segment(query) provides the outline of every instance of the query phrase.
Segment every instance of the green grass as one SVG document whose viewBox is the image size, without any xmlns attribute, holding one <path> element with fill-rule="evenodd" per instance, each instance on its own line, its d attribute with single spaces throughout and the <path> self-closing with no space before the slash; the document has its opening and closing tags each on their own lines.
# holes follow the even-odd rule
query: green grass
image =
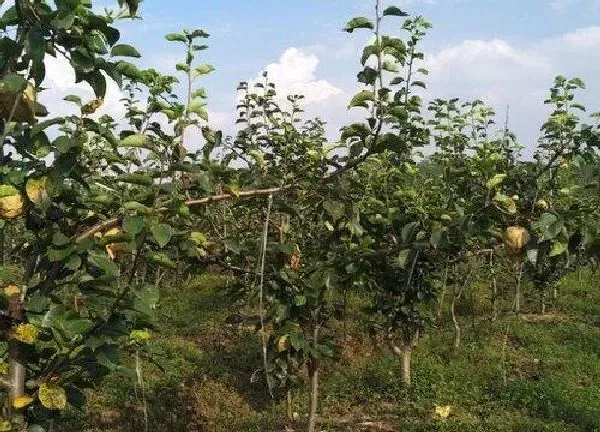
<svg viewBox="0 0 600 432">
<path fill-rule="evenodd" d="M 486 316 L 489 312 L 483 289 L 477 288 L 477 319 L 474 326 L 469 316 L 464 318 L 462 347 L 458 350 L 452 350 L 452 329 L 447 323 L 426 333 L 414 352 L 413 387 L 407 388 L 400 383 L 398 360 L 383 343 L 367 337 L 362 308 L 369 299 L 355 293 L 348 298 L 348 345 L 339 362 L 326 365 L 322 374 L 322 431 L 377 431 L 376 427 L 360 425 L 367 422 L 400 431 L 454 431 L 591 432 L 600 430 L 600 285 L 586 272 L 581 282 L 576 274 L 568 277 L 559 285 L 559 295 L 544 318 L 529 312 L 537 310 L 531 294 L 525 291 L 527 312 L 523 317 L 505 315 L 493 323 Z M 284 431 L 284 404 L 280 395 L 273 402 L 267 398 L 263 383 L 250 383 L 251 375 L 261 367 L 260 344 L 257 335 L 250 330 L 227 326 L 225 317 L 239 311 L 226 292 L 226 280 L 217 277 L 202 277 L 190 285 L 164 288 L 160 307 L 163 331 L 152 342 L 151 349 L 164 368 L 164 373 L 149 364 L 143 365 L 149 431 Z M 134 375 L 112 375 L 91 392 L 84 412 L 70 411 L 57 430 L 128 432 L 143 431 L 143 397 Z M 302 430 L 303 415 L 307 410 L 306 388 L 300 388 L 294 393 L 295 409 L 300 415 L 295 430 Z M 433 418 L 434 405 L 450 405 L 453 413 L 447 420 Z M 335 322 L 335 329 L 343 328 L 342 322 Z M 510 303 L 510 293 L 506 293 L 505 303 Z"/>
</svg>

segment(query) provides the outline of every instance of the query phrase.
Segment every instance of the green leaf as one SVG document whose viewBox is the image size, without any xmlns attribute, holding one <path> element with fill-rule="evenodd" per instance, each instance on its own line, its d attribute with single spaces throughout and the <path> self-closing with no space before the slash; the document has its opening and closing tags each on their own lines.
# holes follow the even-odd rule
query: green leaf
<svg viewBox="0 0 600 432">
<path fill-rule="evenodd" d="M 487 189 L 492 189 L 498 186 L 506 179 L 507 175 L 508 174 L 501 173 L 503 174 L 497 174 L 492 177 L 486 184 Z"/>
<path fill-rule="evenodd" d="M 395 6 L 391 6 L 387 8 L 383 11 L 383 16 L 394 16 L 405 17 L 409 16 L 408 14 L 397 7 Z"/>
<path fill-rule="evenodd" d="M 53 143 L 54 147 L 59 150 L 60 153 L 68 153 L 72 149 L 80 146 L 79 142 L 75 139 L 67 136 L 59 136 Z"/>
<path fill-rule="evenodd" d="M 189 107 L 189 112 L 197 115 L 202 119 L 205 121 L 208 121 L 208 113 L 206 109 L 206 104 L 203 100 L 199 99 L 194 99 L 191 103 Z"/>
<path fill-rule="evenodd" d="M 363 90 L 355 95 L 350 102 L 349 107 L 361 107 L 368 108 L 369 106 L 366 102 L 374 102 L 376 99 L 375 94 L 371 91 L 367 90 Z"/>
<path fill-rule="evenodd" d="M 407 268 L 409 259 L 411 255 L 412 251 L 411 249 L 405 249 L 401 251 L 400 251 L 395 263 L 399 268 L 405 269 Z"/>
<path fill-rule="evenodd" d="M 116 66 L 116 71 L 125 76 L 133 79 L 137 79 L 140 75 L 140 71 L 137 66 L 129 62 L 123 61 L 119 61 Z"/>
<path fill-rule="evenodd" d="M 57 232 L 53 234 L 52 239 L 52 244 L 59 247 L 67 245 L 70 243 L 70 239 L 62 233 L 61 232 Z"/>
<path fill-rule="evenodd" d="M 75 95 L 67 95 L 62 99 L 68 102 L 71 102 L 79 106 L 80 108 L 83 104 L 82 101 L 80 97 Z"/>
<path fill-rule="evenodd" d="M 141 134 L 134 134 L 128 136 L 121 140 L 119 145 L 120 147 L 139 148 L 144 148 L 148 145 L 149 140 L 148 136 Z"/>
<path fill-rule="evenodd" d="M 49 127 L 54 126 L 52 125 L 64 124 L 65 122 L 64 118 L 54 118 L 37 124 L 32 127 L 30 133 L 30 134 L 33 138 Z"/>
<path fill-rule="evenodd" d="M 11 185 L 0 185 L 0 198 L 9 197 L 9 196 L 13 196 L 19 193 L 19 192 L 16 188 Z"/>
<path fill-rule="evenodd" d="M 165 36 L 165 39 L 168 41 L 174 42 L 175 41 L 186 43 L 187 41 L 187 39 L 185 35 L 184 34 L 176 33 L 170 33 Z"/>
<path fill-rule="evenodd" d="M 69 246 L 71 247 L 61 248 L 58 249 L 49 247 L 47 251 L 48 260 L 51 262 L 56 262 L 63 261 L 73 253 L 75 252 L 75 246 Z"/>
<path fill-rule="evenodd" d="M 77 15 L 74 11 L 70 10 L 66 11 L 59 11 L 52 21 L 53 26 L 59 29 L 68 29 L 72 27 L 75 21 Z"/>
<path fill-rule="evenodd" d="M 100 253 L 95 252 L 91 252 L 88 257 L 88 263 L 97 268 L 101 270 L 109 277 L 113 278 L 119 276 L 119 267 L 113 262 L 105 255 Z"/>
<path fill-rule="evenodd" d="M 73 271 L 79 269 L 82 263 L 81 259 L 78 255 L 74 255 L 69 258 L 69 259 L 65 265 L 68 269 Z"/>
<path fill-rule="evenodd" d="M 123 230 L 134 237 L 140 233 L 143 229 L 147 219 L 143 216 L 137 215 L 125 218 L 123 222 Z"/>
<path fill-rule="evenodd" d="M 406 244 L 411 242 L 414 240 L 414 236 L 419 225 L 419 223 L 417 222 L 411 222 L 407 224 L 402 228 L 401 237 L 402 243 Z"/>
<path fill-rule="evenodd" d="M 498 193 L 494 196 L 493 200 L 499 204 L 504 210 L 510 214 L 516 214 L 517 212 L 517 207 L 515 202 L 512 198 L 500 193 Z"/>
<path fill-rule="evenodd" d="M 77 50 L 71 53 L 71 62 L 75 69 L 83 72 L 88 73 L 93 71 L 95 67 L 94 59 L 87 54 Z"/>
<path fill-rule="evenodd" d="M 124 204 L 124 208 L 129 211 L 134 211 L 140 214 L 145 215 L 149 214 L 151 211 L 151 209 L 143 204 L 135 201 L 129 201 Z"/>
<path fill-rule="evenodd" d="M 334 222 L 338 221 L 340 219 L 345 215 L 346 209 L 345 205 L 343 203 L 336 201 L 326 201 L 323 203 L 323 207 L 327 213 L 331 216 Z"/>
<path fill-rule="evenodd" d="M 140 58 L 141 54 L 132 46 L 125 44 L 119 44 L 114 46 L 111 50 L 111 57 L 125 57 Z"/>
<path fill-rule="evenodd" d="M 192 232 L 190 235 L 191 240 L 198 246 L 201 247 L 207 242 L 207 238 L 206 237 L 203 233 L 199 232 Z"/>
<path fill-rule="evenodd" d="M 296 295 L 294 298 L 294 304 L 297 306 L 302 306 L 306 304 L 307 300 L 305 296 L 301 295 Z"/>
<path fill-rule="evenodd" d="M 193 39 L 200 38 L 208 38 L 210 35 L 208 33 L 201 29 L 195 29 L 197 30 L 193 30 L 190 34 L 190 37 L 195 38 Z"/>
<path fill-rule="evenodd" d="M 355 17 L 349 21 L 346 25 L 343 30 L 349 33 L 353 33 L 357 29 L 369 29 L 373 30 L 374 26 L 370 19 L 365 17 Z"/>
<path fill-rule="evenodd" d="M 7 75 L 2 79 L 2 83 L 7 89 L 13 93 L 21 93 L 26 89 L 27 85 L 27 80 L 20 75 L 12 73 Z"/>
<path fill-rule="evenodd" d="M 557 241 L 552 244 L 551 252 L 550 250 L 549 257 L 554 257 L 562 254 L 567 250 L 568 246 L 569 245 L 563 242 Z"/>
<path fill-rule="evenodd" d="M 182 63 L 177 63 L 176 66 L 176 70 L 182 72 L 188 73 L 190 70 L 190 66 L 186 64 Z"/>
<path fill-rule="evenodd" d="M 153 251 L 149 251 L 147 256 L 149 260 L 164 267 L 175 270 L 178 266 L 171 260 L 169 256 L 164 253 Z"/>
<path fill-rule="evenodd" d="M 208 74 L 214 71 L 215 69 L 212 65 L 206 64 L 204 64 L 200 66 L 195 68 L 194 72 L 194 76 L 199 76 Z"/>
<path fill-rule="evenodd" d="M 39 24 L 38 24 L 33 27 L 31 27 L 27 35 L 26 48 L 27 53 L 30 57 L 34 63 L 42 63 L 45 55 L 45 46 L 46 44 L 44 36 L 44 31 Z"/>
<path fill-rule="evenodd" d="M 170 225 L 166 224 L 158 224 L 151 227 L 151 232 L 154 238 L 161 248 L 164 248 L 168 244 L 171 239 L 173 235 L 173 229 Z"/>
<path fill-rule="evenodd" d="M 117 177 L 117 180 L 121 182 L 140 185 L 141 186 L 152 186 L 154 183 L 153 179 L 149 175 L 142 173 L 125 173 L 127 174 L 122 174 Z"/>
</svg>

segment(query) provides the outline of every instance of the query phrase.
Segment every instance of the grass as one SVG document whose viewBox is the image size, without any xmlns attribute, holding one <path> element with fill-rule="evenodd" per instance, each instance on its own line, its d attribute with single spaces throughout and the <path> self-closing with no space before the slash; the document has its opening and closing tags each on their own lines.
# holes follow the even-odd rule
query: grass
<svg viewBox="0 0 600 432">
<path fill-rule="evenodd" d="M 406 388 L 400 383 L 398 360 L 386 346 L 366 336 L 361 307 L 369 300 L 355 293 L 349 297 L 348 333 L 344 351 L 339 361 L 327 364 L 322 375 L 321 431 L 375 431 L 379 428 L 401 431 L 456 431 L 591 432 L 600 430 L 600 286 L 586 273 L 580 282 L 577 275 L 568 276 L 559 287 L 559 296 L 546 316 L 534 315 L 535 304 L 525 304 L 532 308 L 520 317 L 505 315 L 494 322 L 488 320 L 483 288 L 476 289 L 477 320 L 464 316 L 462 347 L 458 350 L 452 350 L 452 329 L 447 323 L 426 333 L 414 352 L 414 386 Z M 250 383 L 252 374 L 261 367 L 260 340 L 252 331 L 226 325 L 226 316 L 239 311 L 226 294 L 226 280 L 218 277 L 202 277 L 190 285 L 164 288 L 160 307 L 163 330 L 152 342 L 151 349 L 164 368 L 164 374 L 149 364 L 143 364 L 144 393 L 132 375 L 112 375 L 90 392 L 84 412 L 69 411 L 58 430 L 129 432 L 144 431 L 143 401 L 145 397 L 150 431 L 284 431 L 284 409 L 282 397 L 269 401 L 263 383 Z M 301 430 L 308 402 L 305 387 L 294 392 L 295 409 L 298 413 L 297 430 Z M 453 411 L 447 420 L 433 418 L 434 405 L 450 405 Z"/>
</svg>

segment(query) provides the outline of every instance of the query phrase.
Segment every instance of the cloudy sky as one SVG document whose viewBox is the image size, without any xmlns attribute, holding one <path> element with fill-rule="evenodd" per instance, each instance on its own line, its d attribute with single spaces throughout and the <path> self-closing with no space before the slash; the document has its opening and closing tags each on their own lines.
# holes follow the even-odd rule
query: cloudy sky
<svg viewBox="0 0 600 432">
<path fill-rule="evenodd" d="M 202 81 L 208 91 L 211 123 L 227 131 L 232 131 L 237 81 L 256 79 L 265 68 L 282 92 L 305 93 L 307 116 L 320 116 L 329 123 L 329 136 L 334 139 L 341 125 L 348 121 L 347 103 L 357 89 L 356 74 L 359 69 L 359 54 L 365 41 L 365 34 L 348 35 L 340 30 L 353 15 L 372 15 L 374 0 L 170 0 L 146 0 L 141 9 L 142 21 L 121 24 L 123 41 L 138 46 L 143 55 L 141 65 L 173 72 L 175 63 L 181 61 L 183 53 L 163 39 L 164 34 L 186 28 L 203 28 L 212 35 L 208 42 L 210 49 L 204 52 L 202 60 L 215 66 L 216 72 Z M 510 126 L 529 149 L 533 148 L 547 110 L 542 104 L 555 75 L 560 74 L 584 79 L 588 87 L 580 99 L 592 111 L 600 111 L 600 0 L 407 0 L 396 2 L 384 0 L 385 4 L 398 4 L 409 13 L 425 15 L 434 25 L 423 45 L 430 74 L 426 96 L 442 97 L 481 98 L 497 108 L 502 120 L 506 106 L 510 104 Z M 72 89 L 68 72 L 58 61 L 50 69 L 49 81 L 63 94 Z M 112 86 L 106 110 L 119 113 L 119 90 Z M 386 29 L 391 33 L 402 34 L 398 26 Z M 62 104 L 55 104 L 55 110 L 67 109 Z"/>
</svg>

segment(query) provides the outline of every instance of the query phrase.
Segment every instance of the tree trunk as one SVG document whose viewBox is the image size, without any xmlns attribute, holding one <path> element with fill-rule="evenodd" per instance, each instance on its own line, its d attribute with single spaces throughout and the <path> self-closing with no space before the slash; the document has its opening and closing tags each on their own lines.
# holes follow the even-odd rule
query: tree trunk
<svg viewBox="0 0 600 432">
<path fill-rule="evenodd" d="M 310 406 L 308 426 L 307 432 L 316 432 L 317 415 L 318 405 L 318 376 L 319 372 L 317 359 L 312 358 L 308 363 L 308 369 L 311 386 L 310 395 Z M 313 347 L 317 348 L 319 335 L 319 326 L 315 325 L 313 332 Z"/>
<path fill-rule="evenodd" d="M 461 340 L 461 331 L 460 324 L 457 317 L 455 308 L 457 296 L 454 294 L 452 301 L 450 310 L 454 329 L 454 333 L 453 348 L 457 350 L 460 346 Z"/>
<path fill-rule="evenodd" d="M 442 311 L 445 294 L 447 289 L 448 273 L 449 269 L 448 266 L 446 266 L 443 283 L 442 290 L 438 303 L 438 305 L 436 313 L 436 322 L 441 325 Z"/>
<path fill-rule="evenodd" d="M 402 348 L 400 355 L 401 359 L 401 375 L 402 383 L 408 387 L 412 385 L 412 375 L 411 371 L 412 353 L 412 346 L 409 345 Z"/>
<path fill-rule="evenodd" d="M 291 389 L 287 389 L 286 394 L 286 411 L 287 419 L 290 421 L 294 420 L 293 419 L 293 402 L 292 393 Z"/>
<path fill-rule="evenodd" d="M 493 261 L 493 251 L 490 255 L 490 272 L 492 284 L 492 316 L 491 318 L 492 322 L 496 321 L 498 314 L 498 305 L 497 307 L 498 299 L 498 291 L 495 268 Z"/>
<path fill-rule="evenodd" d="M 514 304 L 515 304 L 514 310 L 516 314 L 520 314 L 521 308 L 521 286 L 522 274 L 523 266 L 520 262 L 517 266 L 517 281 L 515 293 L 515 300 Z"/>
<path fill-rule="evenodd" d="M 9 342 L 9 373 L 10 387 L 9 398 L 11 410 L 12 410 L 12 403 L 16 398 L 24 395 L 26 370 L 26 356 L 22 346 L 17 340 L 11 339 Z M 20 295 L 15 295 L 10 299 L 9 314 L 10 318 L 17 321 L 21 320 L 23 316 L 23 307 Z"/>
<path fill-rule="evenodd" d="M 412 385 L 412 352 L 419 338 L 419 331 L 417 330 L 412 333 L 411 337 L 404 341 L 402 345 L 398 347 L 392 342 L 392 349 L 400 358 L 400 363 L 401 379 L 403 384 L 408 387 Z"/>
<path fill-rule="evenodd" d="M 317 360 L 313 359 L 309 363 L 309 374 L 311 387 L 310 398 L 310 406 L 308 427 L 307 432 L 316 432 L 316 426 L 318 403 L 318 365 Z"/>
<path fill-rule="evenodd" d="M 546 292 L 545 288 L 542 288 L 542 292 L 541 307 L 541 314 L 544 315 L 546 314 Z"/>
</svg>

